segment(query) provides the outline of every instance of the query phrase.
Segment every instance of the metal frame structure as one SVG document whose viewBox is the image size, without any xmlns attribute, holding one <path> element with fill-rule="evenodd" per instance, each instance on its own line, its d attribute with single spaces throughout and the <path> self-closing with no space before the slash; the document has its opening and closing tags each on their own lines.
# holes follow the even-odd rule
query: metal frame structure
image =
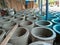
<svg viewBox="0 0 60 45">
<path fill-rule="evenodd" d="M 42 14 L 42 8 L 43 0 L 39 0 L 38 2 L 39 6 L 39 8 L 41 11 L 41 16 Z M 48 0 L 46 0 L 46 21 L 48 18 Z"/>
<path fill-rule="evenodd" d="M 46 21 L 48 18 L 48 0 L 46 0 Z"/>
</svg>

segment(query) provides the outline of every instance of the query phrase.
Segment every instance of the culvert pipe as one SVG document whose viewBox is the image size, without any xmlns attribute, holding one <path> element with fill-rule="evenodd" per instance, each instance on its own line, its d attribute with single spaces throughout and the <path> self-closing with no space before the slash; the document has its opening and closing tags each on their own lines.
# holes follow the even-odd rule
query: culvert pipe
<svg viewBox="0 0 60 45">
<path fill-rule="evenodd" d="M 35 24 L 41 27 L 42 26 L 49 27 L 47 28 L 52 28 L 53 23 L 50 21 L 42 20 L 38 20 L 40 21 L 36 21 Z"/>
<path fill-rule="evenodd" d="M 29 30 L 23 27 L 21 27 L 17 28 L 17 29 L 13 35 L 10 40 L 10 44 L 11 43 L 14 45 L 27 45 L 28 43 Z"/>
<path fill-rule="evenodd" d="M 31 32 L 32 36 L 32 40 L 33 42 L 36 41 L 43 41 L 53 44 L 54 41 L 56 37 L 56 34 L 52 29 L 44 27 L 35 27 L 37 28 L 33 28 Z"/>
</svg>

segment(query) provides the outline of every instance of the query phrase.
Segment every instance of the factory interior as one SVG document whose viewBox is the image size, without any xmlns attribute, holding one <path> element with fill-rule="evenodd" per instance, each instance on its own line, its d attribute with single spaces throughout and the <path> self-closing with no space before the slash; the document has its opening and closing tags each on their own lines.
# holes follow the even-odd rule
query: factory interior
<svg viewBox="0 0 60 45">
<path fill-rule="evenodd" d="M 60 45 L 60 0 L 0 0 L 0 45 Z"/>
</svg>

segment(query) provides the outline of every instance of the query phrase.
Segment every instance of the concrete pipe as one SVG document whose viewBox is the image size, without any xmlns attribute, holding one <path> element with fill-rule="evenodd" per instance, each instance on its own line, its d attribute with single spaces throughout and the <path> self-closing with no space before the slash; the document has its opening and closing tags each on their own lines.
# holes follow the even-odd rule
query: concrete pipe
<svg viewBox="0 0 60 45">
<path fill-rule="evenodd" d="M 3 29 L 0 29 L 0 44 L 2 42 L 6 33 Z"/>
<path fill-rule="evenodd" d="M 22 26 L 28 29 L 29 29 L 30 33 L 32 28 L 33 28 L 34 24 L 34 23 L 30 21 L 23 21 L 19 24 Z"/>
<path fill-rule="evenodd" d="M 12 21 L 10 22 L 8 22 L 4 23 L 3 28 L 4 28 L 6 32 L 12 29 L 16 23 Z"/>
<path fill-rule="evenodd" d="M 13 21 L 20 24 L 20 22 L 21 22 L 25 19 L 21 18 L 14 18 L 14 20 Z"/>
<path fill-rule="evenodd" d="M 37 28 L 33 28 L 31 32 L 32 36 L 32 40 L 33 42 L 36 41 L 43 41 L 53 44 L 54 40 L 55 40 L 56 34 L 52 29 L 44 27 L 35 27 Z"/>
<path fill-rule="evenodd" d="M 0 22 L 0 30 L 2 28 L 3 24 L 4 23 Z"/>
<path fill-rule="evenodd" d="M 42 26 L 49 27 L 47 28 L 52 28 L 53 23 L 49 21 L 43 20 L 38 20 L 40 21 L 36 21 L 35 24 L 41 27 Z"/>
<path fill-rule="evenodd" d="M 7 18 L 3 18 L 4 22 L 3 23 L 9 22 L 11 20 Z"/>
<path fill-rule="evenodd" d="M 19 14 L 15 16 L 18 18 L 23 18 L 24 16 L 24 14 Z"/>
<path fill-rule="evenodd" d="M 46 42 L 38 41 L 36 42 L 34 42 L 28 45 L 53 45 L 51 44 Z"/>
<path fill-rule="evenodd" d="M 3 20 L 1 17 L 0 19 L 1 24 L 2 23 L 6 20 Z"/>
<path fill-rule="evenodd" d="M 28 17 L 27 20 L 34 22 L 38 20 L 38 18 L 31 16 L 33 17 Z"/>
<path fill-rule="evenodd" d="M 23 27 L 21 27 L 17 28 L 17 29 L 13 35 L 10 40 L 10 44 L 11 43 L 14 45 L 27 45 L 28 43 L 29 30 Z"/>
<path fill-rule="evenodd" d="M 60 24 L 60 18 L 54 18 L 56 19 L 52 19 L 52 22 L 55 24 Z"/>
<path fill-rule="evenodd" d="M 8 19 L 13 18 L 13 16 L 12 16 L 9 15 L 9 16 L 2 17 Z"/>
<path fill-rule="evenodd" d="M 53 26 L 53 28 L 57 35 L 55 41 L 56 43 L 60 42 L 60 24 L 57 24 Z"/>
<path fill-rule="evenodd" d="M 29 29 L 29 34 L 30 32 L 29 37 L 29 44 L 31 41 L 31 31 L 34 26 L 34 23 L 30 21 L 23 21 L 19 24 L 22 26 L 28 29 Z"/>
</svg>

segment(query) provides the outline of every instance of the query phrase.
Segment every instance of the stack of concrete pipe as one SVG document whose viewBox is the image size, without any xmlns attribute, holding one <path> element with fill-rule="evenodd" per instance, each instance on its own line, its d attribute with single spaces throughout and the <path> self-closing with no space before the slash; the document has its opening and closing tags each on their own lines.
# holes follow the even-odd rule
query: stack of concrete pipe
<svg viewBox="0 0 60 45">
<path fill-rule="evenodd" d="M 50 44 L 53 45 L 53 42 L 54 42 L 56 36 L 56 33 L 51 29 L 52 26 L 53 25 L 52 22 L 49 21 L 46 21 L 46 20 L 38 20 L 38 17 L 37 18 L 35 14 L 31 14 L 31 12 L 27 13 L 27 15 L 25 15 L 23 10 L 23 14 L 20 13 L 18 13 L 11 17 L 11 16 L 8 16 L 9 18 L 6 17 L 6 16 L 4 17 L 5 20 L 2 20 L 0 22 L 4 22 L 3 25 L 0 24 L 2 26 L 3 29 L 6 29 L 4 31 L 8 32 L 7 31 L 10 31 L 14 27 L 14 24 L 18 23 L 19 25 L 15 32 L 14 32 L 13 36 L 11 38 L 9 41 L 11 44 L 7 44 L 7 45 L 12 45 L 13 44 L 13 45 L 27 45 L 28 44 L 29 36 L 31 38 L 32 42 L 37 42 L 37 44 L 36 45 L 41 44 L 42 41 L 42 44 L 46 45 L 46 44 Z M 29 45 L 34 45 L 35 43 L 33 43 Z M 35 25 L 37 25 L 37 27 L 34 27 Z M 30 16 L 29 13 L 32 15 Z M 6 19 L 8 19 L 7 21 Z M 38 42 L 38 41 L 40 41 Z M 28 11 L 28 10 L 27 10 Z M 26 13 L 26 12 L 25 12 Z M 32 12 L 33 13 L 33 12 Z M 7 35 L 7 34 L 6 34 Z M 40 43 L 39 42 L 40 42 Z"/>
</svg>

